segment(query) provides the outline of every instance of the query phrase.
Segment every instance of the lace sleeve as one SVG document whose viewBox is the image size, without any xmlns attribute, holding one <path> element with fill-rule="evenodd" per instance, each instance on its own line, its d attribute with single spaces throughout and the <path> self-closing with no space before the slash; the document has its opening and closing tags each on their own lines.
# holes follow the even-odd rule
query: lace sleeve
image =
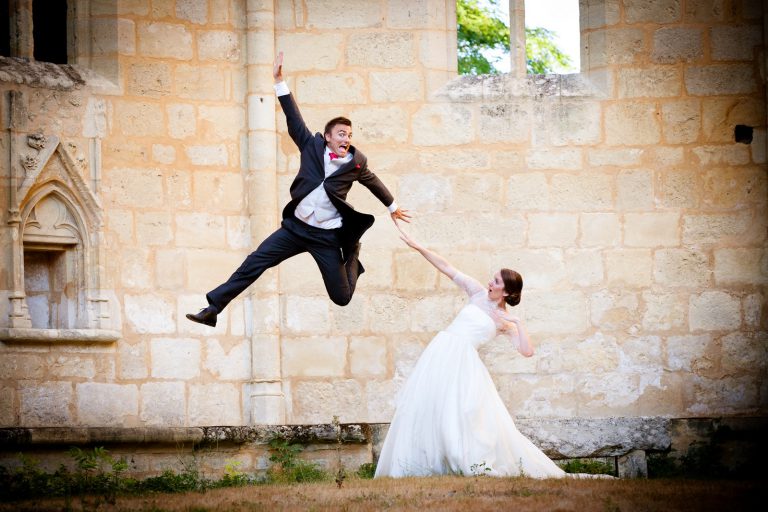
<svg viewBox="0 0 768 512">
<path fill-rule="evenodd" d="M 458 286 L 463 289 L 468 296 L 471 296 L 485 289 L 482 284 L 478 281 L 470 277 L 459 271 L 456 274 L 453 279 L 454 283 Z"/>
</svg>

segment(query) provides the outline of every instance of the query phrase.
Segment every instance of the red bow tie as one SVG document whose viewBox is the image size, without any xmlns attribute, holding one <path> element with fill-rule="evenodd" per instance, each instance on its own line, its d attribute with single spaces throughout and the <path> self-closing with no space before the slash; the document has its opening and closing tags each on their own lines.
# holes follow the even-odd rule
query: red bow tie
<svg viewBox="0 0 768 512">
<path fill-rule="evenodd" d="M 340 158 L 339 155 L 333 152 L 330 152 L 329 155 L 329 157 L 331 161 L 337 158 Z"/>
</svg>

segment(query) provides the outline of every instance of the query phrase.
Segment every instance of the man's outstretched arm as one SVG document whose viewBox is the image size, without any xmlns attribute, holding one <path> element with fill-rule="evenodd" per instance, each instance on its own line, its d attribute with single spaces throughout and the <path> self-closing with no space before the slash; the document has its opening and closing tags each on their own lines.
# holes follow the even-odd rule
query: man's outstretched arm
<svg viewBox="0 0 768 512">
<path fill-rule="evenodd" d="M 285 115 L 289 134 L 301 152 L 305 146 L 313 137 L 311 132 L 304 121 L 299 109 L 283 77 L 282 71 L 283 61 L 283 52 L 279 52 L 273 64 L 273 74 L 275 91 L 283 111 Z"/>
</svg>

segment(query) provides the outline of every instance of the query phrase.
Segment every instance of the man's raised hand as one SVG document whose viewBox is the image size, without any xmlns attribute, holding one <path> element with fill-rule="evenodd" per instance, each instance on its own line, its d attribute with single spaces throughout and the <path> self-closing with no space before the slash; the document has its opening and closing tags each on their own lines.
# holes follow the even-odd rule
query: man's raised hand
<svg viewBox="0 0 768 512">
<path fill-rule="evenodd" d="M 274 62 L 273 67 L 273 74 L 274 80 L 276 84 L 283 81 L 282 71 L 283 59 L 283 53 L 284 52 L 280 51 L 277 56 Z"/>
</svg>

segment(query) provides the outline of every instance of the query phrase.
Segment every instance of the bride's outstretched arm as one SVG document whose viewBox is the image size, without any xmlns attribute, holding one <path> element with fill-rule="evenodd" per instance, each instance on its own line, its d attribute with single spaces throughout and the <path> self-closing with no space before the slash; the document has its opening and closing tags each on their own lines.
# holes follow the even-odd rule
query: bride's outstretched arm
<svg viewBox="0 0 768 512">
<path fill-rule="evenodd" d="M 442 273 L 453 280 L 458 272 L 459 271 L 444 258 L 436 253 L 427 249 L 410 237 L 402 228 L 398 222 L 396 222 L 397 229 L 400 231 L 400 237 L 406 244 L 420 253 L 425 259 Z"/>
</svg>

